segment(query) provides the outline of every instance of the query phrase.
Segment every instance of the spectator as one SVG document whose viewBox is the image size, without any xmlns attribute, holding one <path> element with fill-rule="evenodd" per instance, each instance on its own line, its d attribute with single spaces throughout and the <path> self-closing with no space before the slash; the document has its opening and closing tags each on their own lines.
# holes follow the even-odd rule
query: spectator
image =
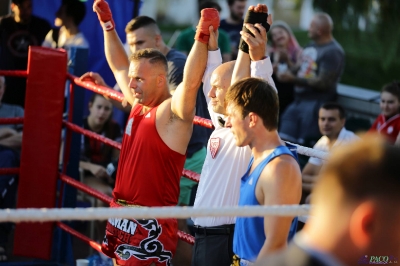
<svg viewBox="0 0 400 266">
<path fill-rule="evenodd" d="M 175 45 L 176 49 L 187 55 L 192 47 L 194 42 L 195 30 L 195 25 L 183 30 L 178 37 Z M 231 53 L 230 40 L 228 34 L 224 30 L 220 29 L 218 39 L 218 46 L 221 51 L 222 57 L 222 62 L 227 62 L 231 60 Z M 211 1 L 204 1 L 199 4 L 199 18 L 202 9 L 207 8 L 215 8 L 220 14 L 221 10 L 220 6 L 217 2 Z"/>
<path fill-rule="evenodd" d="M 0 168 L 14 168 L 19 166 L 20 152 L 22 141 L 22 125 L 0 125 Z M 17 188 L 18 175 L 4 175 L 0 177 L 0 209 L 15 208 Z M 2 99 L 5 92 L 5 78 L 0 75 L 0 118 L 7 118 L 24 117 L 24 110 L 19 106 L 2 103 Z M 8 236 L 12 228 L 12 223 L 0 223 L 0 263 L 8 260 L 6 247 L 8 242 Z"/>
<path fill-rule="evenodd" d="M 212 9 L 203 10 L 196 35 L 196 40 L 184 68 L 184 77 L 172 96 L 167 81 L 168 65 L 162 49 L 142 49 L 135 52 L 129 62 L 121 42 L 115 30 L 111 12 L 107 3 L 103 0 L 96 0 L 92 8 L 97 14 L 104 31 L 105 51 L 107 60 L 127 101 L 133 106 L 125 131 L 115 185 L 111 207 L 130 206 L 174 206 L 178 204 L 179 192 L 179 182 L 184 165 L 187 148 L 192 132 L 196 101 L 196 97 L 207 62 L 207 48 L 209 40 L 215 37 L 219 22 L 218 10 Z M 156 219 L 146 220 L 124 219 L 124 223 L 135 228 L 136 233 L 132 235 L 119 225 L 120 220 L 110 219 L 107 224 L 106 234 L 102 246 L 102 251 L 109 256 L 114 258 L 118 264 L 158 264 L 169 265 L 175 252 L 177 241 L 177 219 Z M 135 38 L 132 33 L 129 43 L 136 49 L 148 42 L 160 43 L 160 38 Z M 132 254 L 127 250 L 136 250 Z"/>
<path fill-rule="evenodd" d="M 87 185 L 111 197 L 115 181 L 107 172 L 107 166 L 109 163 L 118 159 L 120 151 L 107 145 L 100 141 L 82 135 L 81 152 L 81 157 L 79 165 L 82 172 L 83 170 L 82 182 Z M 112 103 L 99 94 L 94 93 L 89 101 L 89 115 L 83 121 L 83 127 L 86 129 L 113 140 L 120 142 L 122 133 L 119 125 L 112 120 Z M 97 242 L 101 244 L 106 226 L 106 221 L 96 221 L 94 224 L 94 237 Z M 95 201 L 95 207 L 107 207 L 103 202 Z"/>
<path fill-rule="evenodd" d="M 85 4 L 81 1 L 77 0 L 62 0 L 62 4 L 56 13 L 55 26 L 58 28 L 53 28 L 46 36 L 42 46 L 54 48 L 60 48 L 69 49 L 70 47 L 89 48 L 89 44 L 83 34 L 79 29 L 79 26 L 86 14 L 86 8 Z"/>
<path fill-rule="evenodd" d="M 396 145 L 400 145 L 400 82 L 396 81 L 391 82 L 383 86 L 381 94 L 380 107 L 382 112 L 377 118 L 371 127 L 370 131 L 376 131 L 383 135 L 387 138 L 389 142 Z"/>
<path fill-rule="evenodd" d="M 29 45 L 40 45 L 51 28 L 50 24 L 46 21 L 36 16 L 32 15 L 32 0 L 12 0 L 11 7 L 13 14 L 5 16 L 0 18 L 0 70 L 27 70 L 28 52 Z M 3 103 L 16 104 L 24 108 L 25 99 L 26 81 L 25 78 L 6 77 L 6 82 L 9 88 L 4 95 L 3 99 Z"/>
<path fill-rule="evenodd" d="M 100 141 L 82 135 L 82 143 L 80 167 L 84 172 L 84 183 L 107 195 L 111 196 L 115 180 L 112 179 L 107 173 L 107 165 L 112 161 L 116 160 L 119 156 L 119 150 L 106 145 Z M 89 101 L 89 113 L 88 117 L 84 118 L 83 127 L 86 129 L 113 140 L 121 142 L 121 129 L 117 123 L 112 120 L 112 104 L 101 95 L 94 93 Z"/>
<path fill-rule="evenodd" d="M 294 98 L 294 85 L 290 83 L 282 83 L 276 78 L 276 73 L 280 72 L 284 72 L 288 69 L 294 68 L 298 63 L 300 55 L 302 50 L 295 37 L 291 29 L 287 23 L 283 21 L 274 21 L 270 29 L 271 42 L 272 46 L 269 51 L 269 55 L 273 64 L 274 70 L 273 78 L 275 83 L 278 90 L 279 106 L 279 114 L 281 115 L 289 104 L 293 102 Z"/>
<path fill-rule="evenodd" d="M 313 206 L 310 212 L 311 219 L 305 224 L 304 229 L 296 235 L 293 242 L 282 253 L 259 259 L 255 265 L 286 266 L 295 266 L 318 265 L 322 266 L 337 265 L 381 264 L 398 263 L 400 252 L 400 231 L 398 230 L 400 222 L 400 181 L 398 167 L 400 160 L 400 148 L 389 145 L 380 137 L 373 134 L 353 143 L 335 149 L 321 172 L 315 187 L 311 201 Z M 380 260 L 382 255 L 384 261 Z"/>
<path fill-rule="evenodd" d="M 320 137 L 318 126 L 318 111 L 320 107 L 324 102 L 333 101 L 336 99 L 336 88 L 342 73 L 344 66 L 344 52 L 342 48 L 332 36 L 333 22 L 329 15 L 325 13 L 317 13 L 313 18 L 307 35 L 313 40 L 302 52 L 299 69 L 295 69 L 297 76 L 288 71 L 278 74 L 278 81 L 292 83 L 295 85 L 295 101 L 289 105 L 281 117 L 281 122 L 279 131 L 282 138 L 291 141 L 303 144 L 309 139 L 315 139 Z"/>
<path fill-rule="evenodd" d="M 323 135 L 314 146 L 313 149 L 326 152 L 330 152 L 332 148 L 339 146 L 358 139 L 358 138 L 353 132 L 346 130 L 344 126 L 346 121 L 344 108 L 337 103 L 330 102 L 323 104 L 319 111 L 319 118 L 318 123 L 321 135 Z M 305 198 L 310 194 L 324 161 L 314 157 L 310 157 L 308 162 L 302 170 L 302 180 L 303 193 L 302 197 Z M 306 203 L 308 203 L 307 199 Z"/>
<path fill-rule="evenodd" d="M 246 10 L 247 0 L 226 0 L 229 8 L 229 15 L 226 19 L 222 19 L 220 24 L 220 28 L 224 30 L 224 31 L 228 33 L 230 39 L 232 55 L 231 57 L 234 61 L 237 57 L 237 52 L 239 45 L 240 37 L 240 31 L 242 30 L 244 21 L 243 16 Z"/>
<path fill-rule="evenodd" d="M 235 65 L 234 61 L 222 64 L 221 51 L 213 51 L 218 44 L 210 42 L 206 70 L 203 77 L 203 93 L 208 95 L 209 112 L 215 129 L 211 135 L 208 143 L 207 154 L 202 171 L 200 181 L 195 200 L 194 208 L 215 208 L 231 206 L 237 206 L 239 198 L 240 179 L 243 175 L 250 160 L 251 152 L 249 147 L 236 147 L 234 137 L 228 128 L 224 127 L 226 115 L 225 95 L 231 82 L 233 69 Z M 195 236 L 195 244 L 193 248 L 192 266 L 208 265 L 213 266 L 228 266 L 232 263 L 233 251 L 233 240 L 235 221 L 235 217 L 193 217 Z M 236 62 L 236 66 L 240 69 L 251 69 L 251 76 L 263 78 L 273 84 L 272 77 L 272 66 L 268 57 L 264 59 L 266 39 L 265 28 L 262 35 L 249 36 L 251 53 L 240 57 Z M 238 76 L 233 78 L 241 79 L 242 72 L 238 72 Z"/>
</svg>

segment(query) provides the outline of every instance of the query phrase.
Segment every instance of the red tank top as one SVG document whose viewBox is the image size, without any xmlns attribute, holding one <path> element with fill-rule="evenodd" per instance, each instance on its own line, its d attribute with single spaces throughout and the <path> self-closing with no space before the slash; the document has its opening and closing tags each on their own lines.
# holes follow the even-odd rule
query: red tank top
<svg viewBox="0 0 400 266">
<path fill-rule="evenodd" d="M 159 135 L 156 128 L 155 122 L 157 107 L 153 108 L 142 115 L 140 115 L 143 106 L 139 105 L 131 110 L 124 134 L 118 167 L 115 187 L 113 193 L 114 198 L 125 200 L 130 203 L 145 206 L 176 206 L 178 201 L 179 193 L 179 184 L 186 156 L 170 149 L 164 142 Z"/>
<path fill-rule="evenodd" d="M 371 127 L 369 131 L 377 131 L 381 134 L 382 134 L 393 144 L 394 144 L 400 132 L 400 114 L 398 114 L 394 116 L 387 120 L 386 121 L 386 117 L 382 114 L 380 114 L 377 118 L 374 123 Z"/>
</svg>

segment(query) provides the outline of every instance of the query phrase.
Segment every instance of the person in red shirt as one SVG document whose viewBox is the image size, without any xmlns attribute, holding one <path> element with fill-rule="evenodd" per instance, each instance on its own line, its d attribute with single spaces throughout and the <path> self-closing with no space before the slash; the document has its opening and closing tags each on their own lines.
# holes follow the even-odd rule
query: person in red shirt
<svg viewBox="0 0 400 266">
<path fill-rule="evenodd" d="M 185 160 L 188 144 L 192 134 L 197 92 L 207 63 L 208 43 L 217 38 L 219 23 L 218 11 L 214 9 L 205 9 L 199 22 L 193 47 L 185 64 L 183 81 L 178 86 L 171 97 L 167 81 L 168 65 L 165 57 L 158 49 L 142 49 L 137 51 L 128 59 L 123 46 L 116 31 L 109 6 L 105 0 L 96 0 L 93 5 L 93 9 L 97 14 L 104 31 L 105 53 L 109 65 L 127 102 L 133 106 L 125 129 L 111 207 L 127 206 L 132 207 L 177 206 L 179 194 L 179 184 Z M 175 252 L 177 243 L 177 219 L 120 219 L 110 218 L 107 224 L 106 233 L 102 245 L 102 252 L 113 258 L 118 265 L 171 265 L 171 260 Z"/>
<path fill-rule="evenodd" d="M 382 112 L 377 118 L 373 124 L 369 131 L 371 132 L 376 131 L 385 136 L 391 144 L 400 145 L 400 82 L 394 81 L 383 86 L 381 94 L 380 107 Z"/>
</svg>

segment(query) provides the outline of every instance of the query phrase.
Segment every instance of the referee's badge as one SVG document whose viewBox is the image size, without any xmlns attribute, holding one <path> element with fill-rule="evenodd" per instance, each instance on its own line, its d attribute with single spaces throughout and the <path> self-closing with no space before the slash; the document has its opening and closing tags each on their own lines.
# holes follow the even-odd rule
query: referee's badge
<svg viewBox="0 0 400 266">
<path fill-rule="evenodd" d="M 211 138 L 210 141 L 210 152 L 213 159 L 215 158 L 219 148 L 220 144 L 220 138 Z"/>
</svg>

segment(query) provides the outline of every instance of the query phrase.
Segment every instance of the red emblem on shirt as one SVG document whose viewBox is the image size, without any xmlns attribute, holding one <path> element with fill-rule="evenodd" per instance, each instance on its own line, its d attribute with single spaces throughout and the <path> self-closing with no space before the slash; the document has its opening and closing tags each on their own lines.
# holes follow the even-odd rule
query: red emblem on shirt
<svg viewBox="0 0 400 266">
<path fill-rule="evenodd" d="M 220 144 L 220 138 L 211 138 L 210 141 L 210 149 L 211 155 L 213 159 L 215 158 L 219 148 Z"/>
</svg>

